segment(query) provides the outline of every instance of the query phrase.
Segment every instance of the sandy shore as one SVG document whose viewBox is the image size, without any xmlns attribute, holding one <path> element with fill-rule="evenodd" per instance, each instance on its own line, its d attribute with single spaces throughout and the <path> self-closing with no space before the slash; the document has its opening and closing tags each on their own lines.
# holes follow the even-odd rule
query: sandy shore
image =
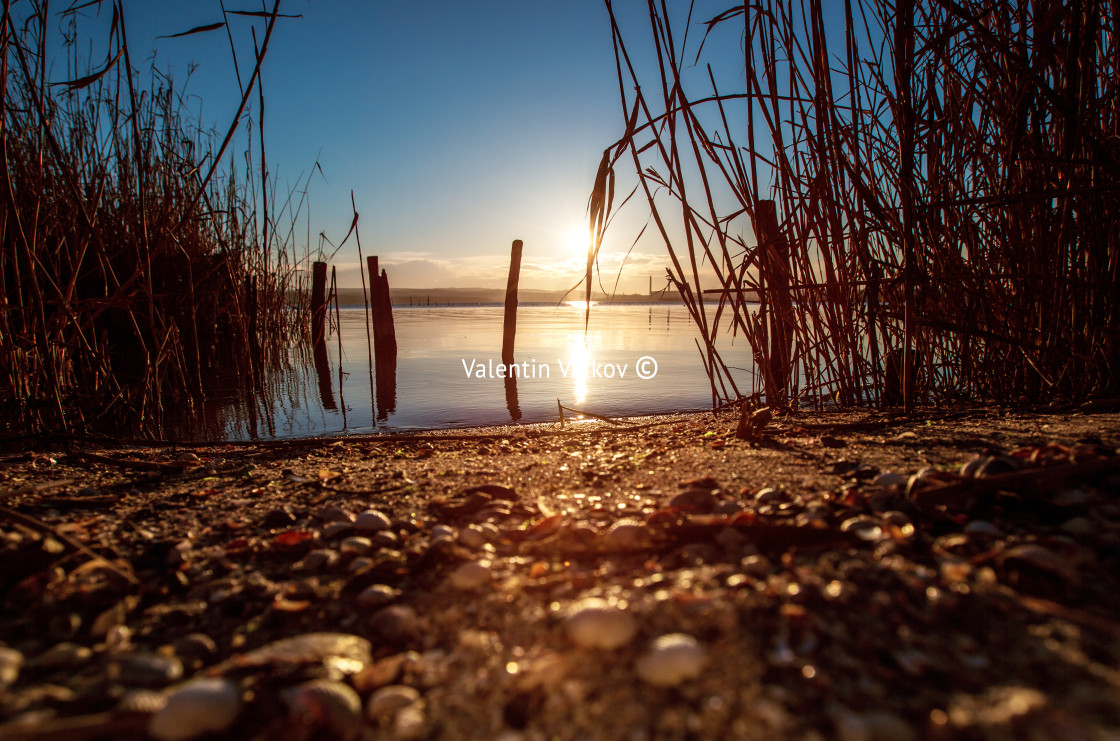
<svg viewBox="0 0 1120 741">
<path fill-rule="evenodd" d="M 268 443 L 161 446 L 66 440 L 42 441 L 0 457 L 0 596 L 0 738 L 723 739 L 1116 738 L 1120 731 L 1120 414 L 1012 414 L 977 410 L 909 419 L 862 413 L 779 417 L 749 441 L 735 438 L 735 419 L 708 414 L 590 423 Z M 972 458 L 983 477 L 956 473 Z"/>
</svg>

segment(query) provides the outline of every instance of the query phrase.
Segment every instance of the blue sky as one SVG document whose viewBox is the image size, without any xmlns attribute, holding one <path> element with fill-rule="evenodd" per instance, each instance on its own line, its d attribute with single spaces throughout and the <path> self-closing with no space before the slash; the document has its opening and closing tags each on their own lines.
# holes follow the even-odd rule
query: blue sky
<svg viewBox="0 0 1120 741">
<path fill-rule="evenodd" d="M 283 196 L 320 164 L 323 176 L 310 177 L 311 250 L 318 249 L 320 232 L 337 245 L 350 225 L 350 190 L 358 206 L 363 253 L 379 255 L 395 287 L 504 286 L 511 240 L 524 239 L 523 287 L 566 288 L 579 280 L 583 267 L 578 234 L 586 234 L 585 206 L 603 149 L 615 141 L 623 129 L 608 16 L 602 0 L 417 0 L 413 2 L 283 0 L 280 12 L 303 17 L 278 21 L 264 67 L 265 133 L 270 172 Z M 169 0 L 123 3 L 134 66 L 146 71 L 152 59 L 182 86 L 191 68 L 187 105 L 207 125 L 224 131 L 236 110 L 239 94 L 228 38 L 223 30 L 177 38 L 157 38 L 223 20 L 218 0 Z M 645 290 L 650 274 L 661 285 L 666 260 L 661 242 L 646 237 L 631 256 L 620 289 Z M 646 220 L 644 205 L 635 201 L 616 222 L 604 247 L 604 266 L 613 271 Z M 243 80 L 252 72 L 252 26 L 263 39 L 263 19 L 230 18 Z M 83 10 L 95 66 L 104 58 L 106 44 L 111 5 Z M 637 34 L 649 34 L 644 1 L 624 0 L 615 4 Z M 353 240 L 333 257 L 343 285 L 358 285 Z M 693 22 L 699 24 L 727 5 L 701 1 Z M 260 0 L 226 1 L 226 9 L 258 10 Z M 295 229 L 302 250 L 307 238 L 308 223 L 301 218 Z M 741 55 L 733 37 L 726 51 Z"/>
</svg>

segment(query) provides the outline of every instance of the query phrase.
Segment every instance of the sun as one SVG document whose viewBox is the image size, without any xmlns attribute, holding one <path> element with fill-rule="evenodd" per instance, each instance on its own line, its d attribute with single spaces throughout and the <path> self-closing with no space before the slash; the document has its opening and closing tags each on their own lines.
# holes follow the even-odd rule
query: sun
<svg viewBox="0 0 1120 741">
<path fill-rule="evenodd" d="M 586 225 L 573 225 L 566 230 L 563 235 L 564 252 L 573 259 L 585 262 L 589 244 L 589 237 L 588 230 Z"/>
</svg>

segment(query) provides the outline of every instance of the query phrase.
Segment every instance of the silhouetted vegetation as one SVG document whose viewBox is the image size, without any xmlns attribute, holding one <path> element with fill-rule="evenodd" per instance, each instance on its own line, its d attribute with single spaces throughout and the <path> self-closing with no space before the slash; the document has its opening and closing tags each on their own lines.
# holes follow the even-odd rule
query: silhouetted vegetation
<svg viewBox="0 0 1120 741">
<path fill-rule="evenodd" d="M 1118 395 L 1120 358 L 1120 51 L 1114 5 L 1098 3 L 1006 3 L 851 0 L 836 20 L 819 0 L 734 5 L 703 24 L 671 15 L 665 1 L 649 0 L 649 27 L 623 28 L 608 0 L 626 128 L 625 138 L 606 151 L 592 198 L 593 258 L 613 196 L 614 168 L 628 156 L 673 264 L 668 276 L 685 298 L 705 341 L 714 399 L 761 393 L 817 405 L 875 403 L 881 389 L 910 404 L 921 399 L 1030 402 Z M 746 337 L 760 369 L 753 389 L 737 389 L 712 341 L 722 331 Z M 705 67 L 705 44 L 742 44 L 738 69 Z M 777 234 L 759 227 L 760 203 L 776 202 Z M 714 310 L 699 299 L 709 288 L 722 298 Z M 757 312 L 743 298 L 747 290 L 762 294 Z M 793 372 L 784 378 L 785 352 Z"/>
<path fill-rule="evenodd" d="M 251 395 L 264 386 L 269 370 L 284 364 L 290 342 L 306 331 L 284 304 L 294 278 L 295 250 L 278 233 L 263 143 L 244 151 L 240 176 L 230 146 L 250 99 L 263 106 L 259 74 L 280 4 L 256 22 L 265 24 L 251 78 L 245 80 L 241 107 L 221 140 L 187 117 L 181 91 L 171 78 L 152 69 L 149 89 L 139 89 L 140 75 L 132 68 L 121 0 L 96 4 L 98 12 L 112 11 L 108 61 L 93 69 L 79 57 L 79 24 L 72 14 L 95 4 L 75 4 L 61 13 L 38 0 L 18 23 L 4 3 L 0 88 L 4 114 L 0 124 L 5 178 L 0 188 L 0 413 L 16 431 L 91 429 L 126 424 L 158 436 L 171 407 L 178 414 L 217 391 Z M 65 45 L 47 37 L 61 26 L 70 33 Z M 300 206 L 290 201 L 281 209 L 293 222 Z M 70 73 L 63 82 L 53 78 L 62 66 Z M 61 48 L 66 59 L 52 59 L 51 48 Z M 254 135 L 261 142 L 259 118 Z"/>
</svg>

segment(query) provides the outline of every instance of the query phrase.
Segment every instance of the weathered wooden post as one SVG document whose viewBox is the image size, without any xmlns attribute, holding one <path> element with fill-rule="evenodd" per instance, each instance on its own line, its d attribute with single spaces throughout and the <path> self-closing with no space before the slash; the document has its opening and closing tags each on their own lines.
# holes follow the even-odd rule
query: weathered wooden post
<svg viewBox="0 0 1120 741">
<path fill-rule="evenodd" d="M 776 205 L 773 200 L 760 200 L 755 204 L 754 229 L 758 241 L 760 257 L 760 277 L 765 284 L 766 296 L 771 307 L 769 321 L 770 351 L 767 360 L 769 373 L 765 374 L 767 404 L 772 407 L 786 405 L 791 372 L 790 354 L 792 345 L 792 330 L 794 322 L 789 285 L 789 248 L 778 227 Z"/>
<path fill-rule="evenodd" d="M 502 362 L 508 367 L 514 363 L 514 349 L 516 328 L 517 298 L 519 275 L 523 246 L 522 240 L 514 240 L 512 244 L 510 265 L 505 300 L 502 357 Z"/>
<path fill-rule="evenodd" d="M 397 350 L 392 312 L 392 303 L 390 295 L 387 274 L 383 269 L 378 275 L 378 256 L 368 256 L 367 261 L 368 273 L 370 277 L 370 301 L 373 320 L 375 363 L 380 364 L 390 359 L 395 363 Z"/>
<path fill-rule="evenodd" d="M 311 331 L 313 347 L 317 348 L 320 344 L 325 344 L 326 294 L 327 262 L 315 261 L 312 267 L 311 324 Z"/>
</svg>

